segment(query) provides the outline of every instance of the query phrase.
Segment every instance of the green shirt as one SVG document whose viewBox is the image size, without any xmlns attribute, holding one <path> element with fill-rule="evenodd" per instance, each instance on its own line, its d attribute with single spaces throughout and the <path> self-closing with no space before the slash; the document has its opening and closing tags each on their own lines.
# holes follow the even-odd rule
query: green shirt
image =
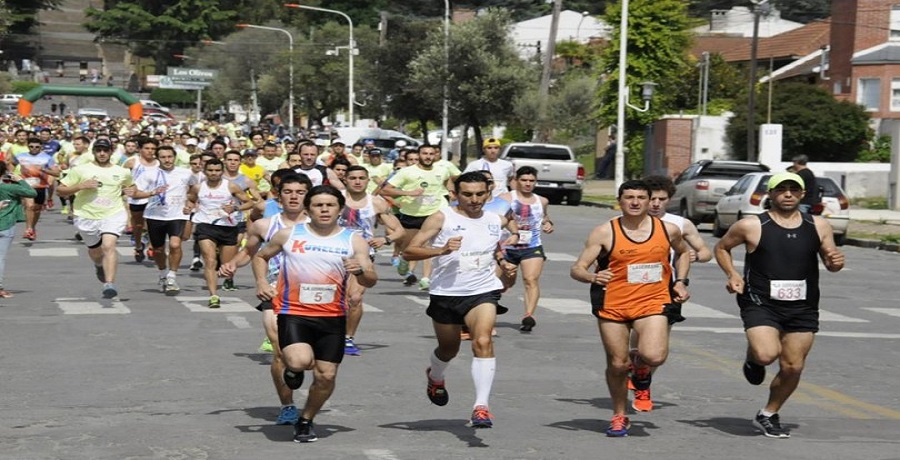
<svg viewBox="0 0 900 460">
<path fill-rule="evenodd" d="M 61 180 L 62 185 L 72 186 L 91 179 L 97 180 L 101 185 L 96 189 L 87 189 L 77 192 L 73 203 L 74 215 L 87 219 L 100 220 L 114 215 L 125 210 L 122 194 L 122 189 L 133 184 L 133 178 L 130 170 L 117 165 L 111 165 L 107 167 L 101 167 L 93 162 L 72 168 L 66 177 Z"/>
<path fill-rule="evenodd" d="M 26 197 L 32 198 L 36 196 L 36 191 L 23 180 L 17 183 L 0 183 L 0 201 L 6 200 L 10 200 L 10 204 L 4 208 L 0 210 L 0 231 L 7 230 L 12 227 L 17 223 L 25 220 L 25 216 L 24 209 L 21 202 L 21 198 Z"/>
<path fill-rule="evenodd" d="M 404 200 L 399 201 L 401 213 L 411 216 L 419 217 L 430 216 L 448 204 L 444 196 L 446 192 L 444 184 L 450 176 L 448 169 L 444 168 L 433 168 L 429 170 L 423 169 L 417 165 L 412 165 L 400 170 L 387 182 L 398 189 L 405 191 L 411 191 L 421 188 L 425 190 L 423 195 L 415 197 L 411 196 L 403 196 Z"/>
</svg>

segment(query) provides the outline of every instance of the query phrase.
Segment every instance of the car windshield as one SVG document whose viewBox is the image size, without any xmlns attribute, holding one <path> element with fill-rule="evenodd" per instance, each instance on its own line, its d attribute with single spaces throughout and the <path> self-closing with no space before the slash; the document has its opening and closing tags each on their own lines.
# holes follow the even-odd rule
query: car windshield
<svg viewBox="0 0 900 460">
<path fill-rule="evenodd" d="M 748 173 L 765 171 L 764 166 L 760 165 L 742 165 L 722 164 L 714 163 L 704 168 L 698 173 L 697 177 L 710 178 L 717 178 L 738 179 Z"/>
<path fill-rule="evenodd" d="M 570 160 L 571 158 L 568 150 L 562 148 L 558 148 L 539 146 L 513 146 L 506 153 L 506 158 L 529 159 L 556 160 Z"/>
</svg>

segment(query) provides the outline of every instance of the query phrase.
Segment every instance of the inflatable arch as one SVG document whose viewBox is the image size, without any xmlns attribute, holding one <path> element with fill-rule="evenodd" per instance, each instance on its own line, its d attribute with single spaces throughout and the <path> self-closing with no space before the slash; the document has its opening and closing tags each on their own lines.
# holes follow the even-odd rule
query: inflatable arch
<svg viewBox="0 0 900 460">
<path fill-rule="evenodd" d="M 50 95 L 65 95 L 80 96 L 103 97 L 115 97 L 128 106 L 129 117 L 133 120 L 138 121 L 142 119 L 143 115 L 143 108 L 140 100 L 122 88 L 102 87 L 66 86 L 54 85 L 41 85 L 27 92 L 19 99 L 18 106 L 18 114 L 23 117 L 30 115 L 33 108 L 33 103 L 43 97 Z"/>
</svg>

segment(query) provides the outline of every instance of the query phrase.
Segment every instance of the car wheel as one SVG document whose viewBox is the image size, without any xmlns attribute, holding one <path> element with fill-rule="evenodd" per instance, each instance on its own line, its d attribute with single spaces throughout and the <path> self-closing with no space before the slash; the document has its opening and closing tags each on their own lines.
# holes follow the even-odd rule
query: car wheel
<svg viewBox="0 0 900 460">
<path fill-rule="evenodd" d="M 721 238 L 726 233 L 727 229 L 721 225 L 718 214 L 715 212 L 714 217 L 713 229 L 712 233 L 714 237 Z"/>
<path fill-rule="evenodd" d="M 566 202 L 567 200 L 567 205 L 572 206 L 578 206 L 582 200 L 582 191 L 576 191 L 574 192 L 570 192 L 567 197 Z"/>
<path fill-rule="evenodd" d="M 842 246 L 845 244 L 846 240 L 846 234 L 834 234 L 834 240 L 836 245 L 838 246 Z"/>
<path fill-rule="evenodd" d="M 546 197 L 548 200 L 549 204 L 557 205 L 561 204 L 563 200 L 563 196 L 557 193 L 547 194 Z"/>
</svg>

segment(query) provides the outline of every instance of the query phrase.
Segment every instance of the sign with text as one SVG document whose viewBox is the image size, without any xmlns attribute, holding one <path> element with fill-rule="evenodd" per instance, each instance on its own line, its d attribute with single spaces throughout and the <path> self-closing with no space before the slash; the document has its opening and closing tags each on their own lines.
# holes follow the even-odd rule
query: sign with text
<svg viewBox="0 0 900 460">
<path fill-rule="evenodd" d="M 218 76 L 219 71 L 215 69 L 207 69 L 178 67 L 168 67 L 167 71 L 167 75 L 176 81 L 212 81 Z"/>
<path fill-rule="evenodd" d="M 197 90 L 205 88 L 211 85 L 211 81 L 201 81 L 179 80 L 174 79 L 168 76 L 159 76 L 158 85 L 159 88 L 170 89 Z"/>
</svg>

